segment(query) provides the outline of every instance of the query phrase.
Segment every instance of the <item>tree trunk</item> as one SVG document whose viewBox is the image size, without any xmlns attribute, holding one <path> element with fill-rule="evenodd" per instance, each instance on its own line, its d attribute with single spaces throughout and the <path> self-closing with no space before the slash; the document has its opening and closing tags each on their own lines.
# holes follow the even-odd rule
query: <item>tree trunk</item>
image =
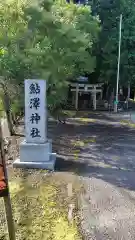
<svg viewBox="0 0 135 240">
<path fill-rule="evenodd" d="M 14 131 L 12 119 L 10 107 L 10 103 L 8 94 L 5 87 L 3 89 L 3 103 L 7 119 L 9 131 L 11 136 L 15 135 L 15 131 Z"/>
<path fill-rule="evenodd" d="M 15 114 L 11 113 L 11 117 L 13 125 L 16 125 L 17 121 Z"/>
<path fill-rule="evenodd" d="M 11 119 L 11 115 L 9 110 L 6 110 L 6 114 L 8 125 L 9 131 L 11 136 L 15 135 L 15 130 L 14 132 L 13 124 Z"/>
</svg>

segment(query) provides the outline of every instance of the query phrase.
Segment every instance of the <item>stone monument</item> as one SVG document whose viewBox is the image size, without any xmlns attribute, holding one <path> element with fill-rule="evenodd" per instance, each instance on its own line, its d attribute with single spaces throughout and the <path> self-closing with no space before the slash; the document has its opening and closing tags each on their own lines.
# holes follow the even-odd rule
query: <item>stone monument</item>
<svg viewBox="0 0 135 240">
<path fill-rule="evenodd" d="M 20 144 L 20 159 L 18 159 L 13 163 L 13 167 L 37 168 L 54 170 L 54 167 L 56 158 L 56 154 L 52 152 L 52 141 L 47 139 L 47 126 L 46 93 L 46 81 L 44 80 L 35 80 L 27 79 L 29 80 L 25 80 L 25 137 L 26 137 L 24 141 Z"/>
</svg>

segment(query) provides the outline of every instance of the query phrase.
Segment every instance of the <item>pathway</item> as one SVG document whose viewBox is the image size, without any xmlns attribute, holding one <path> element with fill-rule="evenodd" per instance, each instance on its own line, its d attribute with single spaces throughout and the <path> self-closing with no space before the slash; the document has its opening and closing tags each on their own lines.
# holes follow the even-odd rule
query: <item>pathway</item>
<svg viewBox="0 0 135 240">
<path fill-rule="evenodd" d="M 135 130 L 127 126 L 124 126 L 114 119 L 110 118 L 101 114 L 95 113 L 96 114 L 91 114 L 87 117 L 70 121 L 66 126 L 63 125 L 57 128 L 55 142 L 54 140 L 54 145 L 59 154 L 59 160 L 56 165 L 57 170 L 62 171 L 69 171 L 74 172 L 79 175 L 84 187 L 84 191 L 78 200 L 79 200 L 81 221 L 81 226 L 84 237 L 84 239 L 103 240 L 107 240 L 111 239 L 115 240 L 126 240 L 135 239 L 135 146 Z M 60 128 L 61 130 L 61 135 L 57 136 L 57 130 L 60 135 Z"/>
</svg>

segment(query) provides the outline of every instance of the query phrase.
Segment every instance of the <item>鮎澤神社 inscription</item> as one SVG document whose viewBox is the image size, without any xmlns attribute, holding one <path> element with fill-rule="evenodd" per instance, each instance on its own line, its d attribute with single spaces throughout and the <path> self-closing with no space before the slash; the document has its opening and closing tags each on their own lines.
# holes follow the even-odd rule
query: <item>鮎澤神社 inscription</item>
<svg viewBox="0 0 135 240">
<path fill-rule="evenodd" d="M 46 139 L 46 105 L 45 107 L 46 98 L 45 100 L 46 85 L 44 80 L 25 80 L 25 118 L 26 138 L 26 142 L 33 143 L 45 143 Z"/>
</svg>

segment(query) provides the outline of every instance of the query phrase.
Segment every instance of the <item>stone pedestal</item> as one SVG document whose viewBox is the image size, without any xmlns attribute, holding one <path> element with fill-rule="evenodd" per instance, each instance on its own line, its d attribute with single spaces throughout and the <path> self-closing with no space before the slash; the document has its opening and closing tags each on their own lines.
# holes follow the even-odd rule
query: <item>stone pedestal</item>
<svg viewBox="0 0 135 240">
<path fill-rule="evenodd" d="M 26 138 L 25 139 L 20 145 L 20 158 L 16 160 L 13 164 L 14 167 L 27 168 L 38 168 L 45 169 L 54 170 L 54 167 L 56 158 L 56 154 L 52 152 L 52 141 L 47 139 L 47 132 L 46 113 L 47 115 L 46 106 L 46 81 L 42 80 L 25 80 L 25 129 L 26 133 L 25 134 Z"/>
<path fill-rule="evenodd" d="M 54 168 L 56 158 L 56 154 L 54 153 L 52 153 L 52 145 L 51 141 L 41 144 L 37 143 L 27 143 L 25 139 L 20 145 L 20 159 L 17 159 L 13 164 L 14 167 L 21 168 L 36 168 L 53 170 Z"/>
</svg>

